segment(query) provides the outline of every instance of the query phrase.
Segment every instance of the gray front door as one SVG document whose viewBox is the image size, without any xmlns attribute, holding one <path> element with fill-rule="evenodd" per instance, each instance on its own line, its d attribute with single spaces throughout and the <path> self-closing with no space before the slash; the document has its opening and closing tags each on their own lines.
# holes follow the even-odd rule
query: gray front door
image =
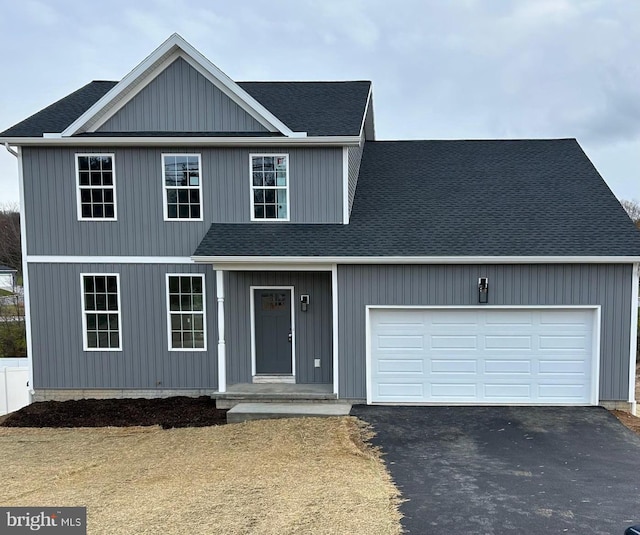
<svg viewBox="0 0 640 535">
<path fill-rule="evenodd" d="M 254 289 L 255 309 L 255 340 L 256 362 L 256 373 L 266 375 L 292 375 L 291 299 L 291 291 L 287 289 Z"/>
</svg>

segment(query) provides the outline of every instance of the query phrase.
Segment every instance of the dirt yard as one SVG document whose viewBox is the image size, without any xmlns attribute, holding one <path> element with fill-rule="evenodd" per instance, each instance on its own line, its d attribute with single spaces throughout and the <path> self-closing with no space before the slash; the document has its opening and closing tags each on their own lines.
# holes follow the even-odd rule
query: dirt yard
<svg viewBox="0 0 640 535">
<path fill-rule="evenodd" d="M 230 425 L 162 430 L 158 427 L 43 429 L 0 427 L 0 440 L 3 462 L 0 468 L 0 502 L 5 506 L 86 506 L 88 513 L 88 533 L 95 534 L 299 534 L 397 534 L 401 531 L 397 507 L 398 495 L 377 453 L 365 444 L 367 433 L 354 417 L 306 419 L 269 420 Z"/>
</svg>

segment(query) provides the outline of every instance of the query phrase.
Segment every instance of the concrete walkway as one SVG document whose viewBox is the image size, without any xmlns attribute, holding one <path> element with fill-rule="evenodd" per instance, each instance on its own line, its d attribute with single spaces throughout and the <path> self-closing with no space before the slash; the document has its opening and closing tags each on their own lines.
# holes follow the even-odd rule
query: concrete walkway
<svg viewBox="0 0 640 535">
<path fill-rule="evenodd" d="M 282 418 L 343 416 L 349 415 L 351 408 L 351 404 L 341 403 L 240 403 L 231 408 L 227 413 L 227 423 L 237 423 L 252 420 Z"/>
</svg>

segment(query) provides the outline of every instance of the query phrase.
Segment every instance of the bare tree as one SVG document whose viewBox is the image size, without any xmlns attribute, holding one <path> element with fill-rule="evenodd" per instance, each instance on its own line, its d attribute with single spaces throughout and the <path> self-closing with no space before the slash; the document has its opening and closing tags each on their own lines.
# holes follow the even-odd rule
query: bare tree
<svg viewBox="0 0 640 535">
<path fill-rule="evenodd" d="M 640 229 L 640 201 L 635 200 L 622 200 L 621 204 L 629 216 L 638 228 Z"/>
<path fill-rule="evenodd" d="M 14 204 L 2 204 L 0 207 L 0 264 L 6 265 L 22 273 L 21 233 L 20 230 L 20 216 L 18 206 Z"/>
</svg>

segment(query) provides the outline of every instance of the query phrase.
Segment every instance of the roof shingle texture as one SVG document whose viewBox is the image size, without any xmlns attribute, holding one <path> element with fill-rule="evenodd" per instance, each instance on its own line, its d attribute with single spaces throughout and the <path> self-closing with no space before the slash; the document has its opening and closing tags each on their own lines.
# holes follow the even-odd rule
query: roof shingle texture
<svg viewBox="0 0 640 535">
<path fill-rule="evenodd" d="M 352 82 L 238 82 L 239 85 L 292 130 L 306 132 L 312 136 L 359 135 L 370 86 L 369 81 L 354 81 Z M 108 81 L 94 81 L 1 133 L 0 137 L 42 137 L 43 133 L 58 133 L 63 131 L 111 89 L 118 82 Z M 147 131 L 138 135 L 151 135 Z"/>
<path fill-rule="evenodd" d="M 195 256 L 588 256 L 619 256 L 640 255 L 640 234 L 576 141 L 561 140 L 416 141 L 366 142 L 350 224 L 247 223 L 243 224 L 213 224 L 195 252 Z"/>
</svg>

